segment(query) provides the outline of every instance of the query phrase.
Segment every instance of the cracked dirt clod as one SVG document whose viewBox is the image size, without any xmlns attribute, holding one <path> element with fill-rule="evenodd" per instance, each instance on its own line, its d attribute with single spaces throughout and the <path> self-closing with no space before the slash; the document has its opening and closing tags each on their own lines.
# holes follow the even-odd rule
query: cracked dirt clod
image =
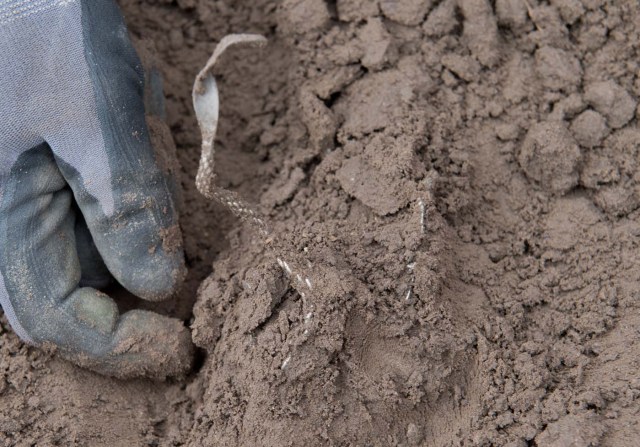
<svg viewBox="0 0 640 447">
<path fill-rule="evenodd" d="M 576 117 L 573 121 L 570 128 L 578 143 L 585 148 L 592 148 L 600 144 L 609 131 L 605 119 L 598 113 L 592 110 L 587 110 Z"/>
<path fill-rule="evenodd" d="M 302 33 L 315 31 L 323 28 L 330 22 L 330 16 L 326 1 L 310 0 L 284 0 L 281 5 L 281 13 L 286 16 L 285 25 L 290 32 L 303 34 Z"/>
<path fill-rule="evenodd" d="M 379 0 L 380 8 L 383 14 L 391 20 L 395 21 L 408 26 L 420 24 L 431 8 L 434 2 L 431 0 Z"/>
<path fill-rule="evenodd" d="M 636 108 L 636 102 L 626 90 L 613 81 L 608 80 L 589 84 L 585 88 L 585 100 L 599 112 L 605 116 L 610 127 L 617 129 L 625 125 L 633 118 Z"/>
<path fill-rule="evenodd" d="M 463 34 L 465 41 L 471 52 L 478 60 L 481 64 L 488 67 L 492 67 L 497 64 L 500 56 L 499 47 L 499 41 L 497 25 L 493 10 L 490 4 L 487 0 L 458 0 L 458 5 L 464 17 L 463 25 L 464 29 Z"/>
<path fill-rule="evenodd" d="M 372 209 L 379 215 L 384 216 L 395 212 L 408 203 L 410 198 L 406 191 L 396 182 L 384 175 L 371 168 L 366 162 L 359 157 L 355 157 L 346 160 L 336 174 L 341 185 L 347 192 L 360 200 Z"/>
<path fill-rule="evenodd" d="M 537 183 L 542 189 L 550 192 L 563 194 L 578 184 L 578 165 L 581 159 L 581 152 L 573 137 L 562 123 L 556 122 L 542 122 L 534 125 L 530 128 L 522 144 L 518 158 L 519 163 L 526 175 Z"/>
<path fill-rule="evenodd" d="M 363 66 L 368 69 L 376 71 L 380 69 L 387 63 L 395 59 L 397 55 L 397 51 L 393 43 L 393 39 L 387 31 L 381 18 L 372 18 L 367 21 L 366 25 L 362 27 L 358 35 L 364 54 L 361 61 Z"/>
<path fill-rule="evenodd" d="M 583 72 L 579 60 L 569 53 L 562 49 L 548 46 L 544 46 L 536 51 L 535 56 L 535 69 L 542 85 L 551 90 L 562 90 L 569 91 L 578 87 L 581 81 Z"/>
<path fill-rule="evenodd" d="M 377 2 L 366 0 L 337 0 L 336 4 L 339 19 L 346 22 L 351 21 L 363 20 L 376 15 L 379 13 L 379 6 Z"/>
</svg>

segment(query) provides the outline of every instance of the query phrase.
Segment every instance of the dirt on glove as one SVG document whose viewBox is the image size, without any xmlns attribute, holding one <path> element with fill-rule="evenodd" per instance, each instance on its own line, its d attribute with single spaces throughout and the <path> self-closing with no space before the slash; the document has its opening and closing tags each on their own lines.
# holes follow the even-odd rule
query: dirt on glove
<svg viewBox="0 0 640 447">
<path fill-rule="evenodd" d="M 181 218 L 190 274 L 180 298 L 163 310 L 191 322 L 194 343 L 203 350 L 198 367 L 185 382 L 119 381 L 95 375 L 20 343 L 4 321 L 0 339 L 0 439 L 5 445 L 316 446 L 324 445 L 419 446 L 634 446 L 640 438 L 640 177 L 637 173 L 640 147 L 640 6 L 633 0 L 342 0 L 222 1 L 200 0 L 121 0 L 132 33 L 154 43 L 165 79 L 169 123 L 177 145 L 184 200 Z M 270 40 L 265 50 L 235 50 L 224 57 L 217 69 L 221 98 L 221 118 L 217 144 L 217 182 L 261 207 L 274 229 L 268 242 L 218 204 L 206 202 L 194 187 L 201 138 L 192 111 L 190 94 L 193 78 L 223 35 L 238 32 L 262 33 Z"/>
</svg>

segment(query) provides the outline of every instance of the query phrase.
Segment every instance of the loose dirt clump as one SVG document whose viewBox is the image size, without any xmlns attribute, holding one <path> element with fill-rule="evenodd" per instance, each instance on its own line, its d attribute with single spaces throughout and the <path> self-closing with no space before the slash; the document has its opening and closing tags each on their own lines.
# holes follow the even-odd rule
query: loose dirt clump
<svg viewBox="0 0 640 447">
<path fill-rule="evenodd" d="M 178 302 L 164 311 L 190 319 L 194 341 L 203 351 L 202 365 L 183 383 L 121 382 L 97 376 L 22 345 L 8 329 L 1 332 L 2 372 L 0 383 L 0 431 L 6 445 L 55 444 L 126 445 L 325 445 L 632 446 L 638 440 L 640 343 L 638 293 L 640 289 L 639 96 L 640 6 L 627 0 L 496 0 L 389 1 L 385 0 L 292 1 L 121 0 L 133 34 L 153 42 L 166 85 L 168 122 L 176 142 L 184 200 L 182 220 L 190 275 Z M 259 205 L 272 226 L 269 241 L 196 192 L 194 183 L 201 138 L 191 107 L 191 83 L 217 42 L 228 33 L 260 33 L 270 40 L 264 50 L 239 50 L 225 55 L 216 70 L 221 96 L 221 114 L 216 157 L 218 184 Z"/>
</svg>

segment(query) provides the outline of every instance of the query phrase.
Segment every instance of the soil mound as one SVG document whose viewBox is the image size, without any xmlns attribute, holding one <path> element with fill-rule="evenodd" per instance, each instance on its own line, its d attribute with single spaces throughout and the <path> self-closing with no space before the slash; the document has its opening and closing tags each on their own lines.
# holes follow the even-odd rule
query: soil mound
<svg viewBox="0 0 640 447">
<path fill-rule="evenodd" d="M 164 311 L 190 319 L 194 341 L 206 354 L 201 368 L 184 383 L 121 382 L 96 376 L 21 345 L 9 331 L 1 332 L 0 435 L 6 445 L 51 444 L 132 445 L 325 445 L 632 446 L 639 437 L 640 274 L 639 99 L 640 6 L 627 0 L 441 0 L 285 0 L 279 1 L 121 0 L 133 33 L 154 43 L 165 79 L 169 124 L 176 140 L 184 198 L 182 218 L 190 275 L 181 299 Z M 218 184 L 260 205 L 274 230 L 268 243 L 220 206 L 205 202 L 194 187 L 201 138 L 191 108 L 191 83 L 216 42 L 233 32 L 262 33 L 270 40 L 266 49 L 227 53 L 217 69 L 222 104 L 217 159 Z"/>
</svg>

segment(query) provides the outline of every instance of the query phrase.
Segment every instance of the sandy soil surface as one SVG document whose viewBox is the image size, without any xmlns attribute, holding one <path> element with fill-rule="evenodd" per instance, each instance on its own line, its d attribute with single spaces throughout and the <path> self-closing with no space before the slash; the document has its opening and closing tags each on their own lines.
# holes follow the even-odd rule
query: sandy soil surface
<svg viewBox="0 0 640 447">
<path fill-rule="evenodd" d="M 640 8 L 636 0 L 280 0 L 121 0 L 132 34 L 151 41 L 160 58 L 168 101 L 168 121 L 177 144 L 184 198 L 182 217 L 190 276 L 179 298 L 163 310 L 189 321 L 201 353 L 197 369 L 184 382 L 119 381 L 94 375 L 20 343 L 3 320 L 0 335 L 0 442 L 8 445 L 313 446 L 317 445 L 428 446 L 634 446 L 640 437 L 640 177 L 638 167 L 640 144 Z M 264 50 L 240 50 L 225 56 L 218 70 L 222 104 L 217 161 L 218 183 L 262 207 L 274 229 L 269 243 L 219 205 L 207 203 L 194 188 L 200 139 L 189 99 L 192 80 L 219 39 L 232 32 L 261 32 L 271 41 Z"/>
</svg>

